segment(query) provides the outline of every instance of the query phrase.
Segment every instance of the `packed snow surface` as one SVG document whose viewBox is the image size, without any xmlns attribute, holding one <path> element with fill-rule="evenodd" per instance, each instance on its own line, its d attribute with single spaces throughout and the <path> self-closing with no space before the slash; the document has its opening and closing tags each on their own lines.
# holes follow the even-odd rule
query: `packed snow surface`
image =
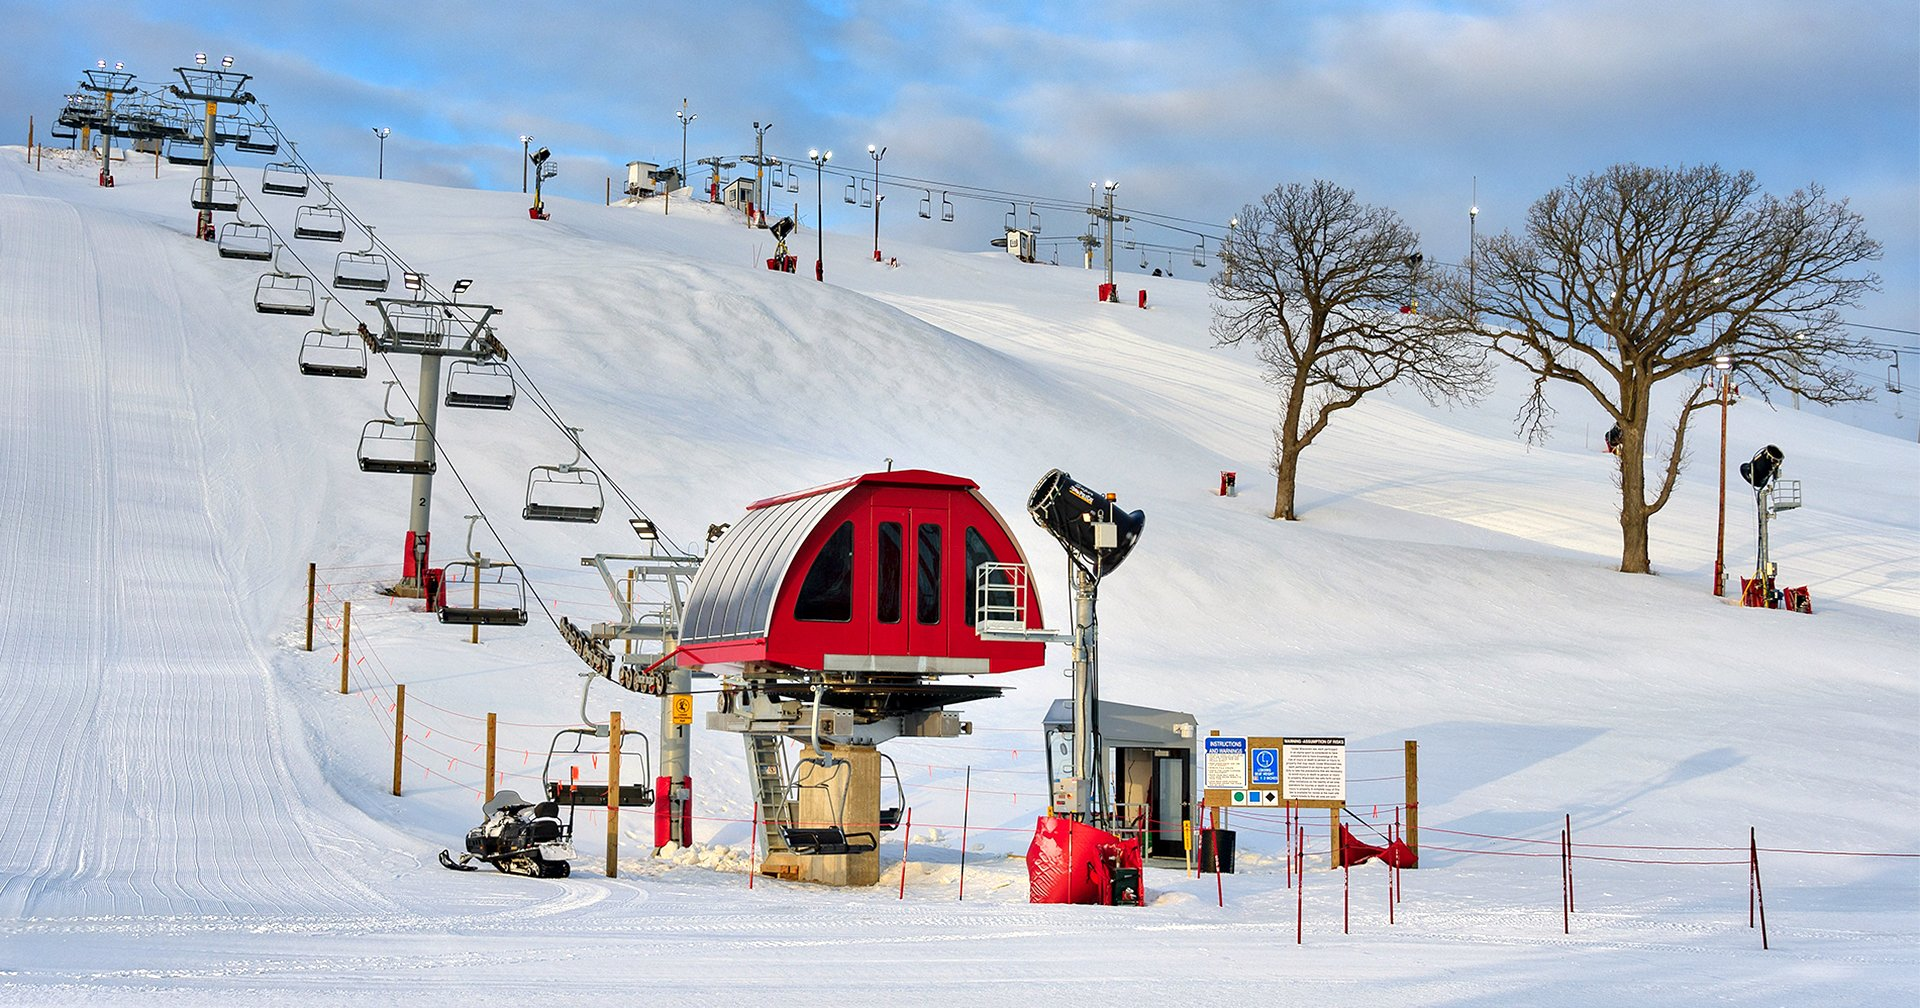
<svg viewBox="0 0 1920 1008">
<path fill-rule="evenodd" d="M 775 274 L 769 235 L 693 201 L 604 207 L 554 200 L 550 222 L 528 221 L 522 196 L 343 178 L 335 194 L 436 285 L 468 277 L 532 385 L 512 412 L 444 411 L 433 526 L 441 558 L 463 550 L 467 514 L 486 513 L 475 544 L 519 559 L 555 616 L 606 621 L 614 609 L 583 555 L 636 551 L 618 499 L 599 526 L 538 525 L 518 519 L 527 468 L 572 456 L 564 436 L 530 404 L 537 390 L 641 509 L 686 548 L 756 499 L 894 465 L 967 475 L 1009 519 L 1044 583 L 1047 612 L 1064 612 L 1060 550 L 1021 513 L 1032 481 L 1055 465 L 1150 516 L 1140 547 L 1102 592 L 1103 695 L 1188 712 L 1221 734 L 1345 736 L 1354 810 L 1387 830 L 1402 799 L 1402 740 L 1419 741 L 1422 858 L 1388 924 L 1387 877 L 1376 862 L 1355 868 L 1343 934 L 1343 874 L 1327 871 L 1325 814 L 1309 814 L 1305 892 L 1292 889 L 1277 817 L 1238 814 L 1240 871 L 1220 878 L 1150 867 L 1145 908 L 1029 906 L 1022 855 L 1046 799 L 1038 719 L 1066 685 L 1062 652 L 966 710 L 973 736 L 893 742 L 914 818 L 882 848 L 882 884 L 851 891 L 749 878 L 751 798 L 737 738 L 695 731 L 696 845 L 653 855 L 648 815 L 623 817 L 618 878 L 604 878 L 604 817 L 582 813 L 574 877 L 554 881 L 440 870 L 434 856 L 477 822 L 484 714 L 498 712 L 504 785 L 532 793 L 551 733 L 577 721 L 582 668 L 545 619 L 468 636 L 375 591 L 398 574 L 409 481 L 357 471 L 353 447 L 393 377 L 413 387 L 412 357 L 359 382 L 300 377 L 294 355 L 309 322 L 253 312 L 259 264 L 227 260 L 191 237 L 190 168 L 124 164 L 116 189 L 96 188 L 93 165 L 50 154 L 38 168 L 0 147 L 0 348 L 5 476 L 0 492 L 0 1002 L 485 1004 L 504 997 L 998 1004 L 1034 998 L 1425 1004 L 1910 1004 L 1920 1001 L 1920 505 L 1920 447 L 1748 396 L 1730 411 L 1734 460 L 1778 443 L 1807 500 L 1773 525 L 1782 582 L 1811 586 L 1816 615 L 1737 608 L 1710 595 L 1718 444 L 1703 423 L 1675 500 L 1654 522 L 1655 577 L 1619 575 L 1615 491 L 1593 408 L 1564 397 L 1555 438 L 1530 447 L 1511 428 L 1525 379 L 1511 374 L 1480 404 L 1439 406 L 1388 395 L 1343 414 L 1303 461 L 1302 522 L 1273 523 L 1267 462 L 1276 399 L 1247 351 L 1212 347 L 1204 282 L 1150 278 L 1150 309 L 1095 302 L 1095 274 L 980 254 L 888 247 L 898 267 L 872 263 L 866 235 L 826 233 L 826 275 Z M 1736 474 L 1729 489 L 1728 567 L 1752 567 L 1753 499 Z M 258 167 L 233 168 L 252 199 L 240 215 L 289 233 L 297 200 L 258 196 Z M 659 701 L 601 684 L 588 702 L 652 733 Z M 1748 828 L 1759 841 L 1771 950 L 1748 925 Z M 1558 835 L 1569 815 L 1580 849 L 1570 933 L 1563 933 Z M 404 797 L 389 795 L 394 685 L 408 685 Z M 353 694 L 338 695 L 338 602 L 354 601 Z M 292 239 L 288 267 L 322 275 L 360 233 L 339 246 Z M 321 570 L 319 643 L 301 648 L 306 564 Z M 373 314 L 349 291 L 331 321 Z M 1213 494 L 1220 470 L 1239 472 L 1238 496 Z"/>
</svg>

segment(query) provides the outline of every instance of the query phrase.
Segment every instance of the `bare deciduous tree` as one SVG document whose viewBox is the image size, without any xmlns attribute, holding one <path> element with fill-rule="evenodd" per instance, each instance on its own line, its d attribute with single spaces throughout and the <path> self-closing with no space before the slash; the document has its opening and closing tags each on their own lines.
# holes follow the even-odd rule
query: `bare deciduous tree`
<svg viewBox="0 0 1920 1008">
<path fill-rule="evenodd" d="M 1781 388 L 1822 404 L 1864 398 L 1869 392 L 1843 361 L 1872 354 L 1864 342 L 1849 339 L 1836 312 L 1879 284 L 1877 276 L 1857 268 L 1880 255 L 1860 216 L 1813 185 L 1782 199 L 1762 193 L 1750 171 L 1731 174 L 1718 167 L 1652 168 L 1627 164 L 1568 182 L 1531 205 L 1524 234 L 1488 236 L 1474 250 L 1477 284 L 1471 293 L 1463 277 L 1442 283 L 1435 321 L 1479 331 L 1496 353 L 1532 371 L 1536 381 L 1517 421 L 1530 439 L 1542 437 L 1552 416 L 1544 393 L 1549 380 L 1584 389 L 1617 423 L 1623 572 L 1649 574 L 1648 520 L 1670 501 L 1682 465 L 1689 417 L 1715 400 L 1700 377 L 1721 355 L 1731 356 L 1734 373 L 1762 393 Z M 1655 386 L 1664 381 L 1685 382 L 1684 400 L 1665 444 L 1652 453 L 1657 487 L 1649 497 L 1647 469 Z"/>
<path fill-rule="evenodd" d="M 1243 210 L 1222 247 L 1223 270 L 1210 282 L 1215 301 L 1210 331 L 1219 345 L 1252 343 L 1270 381 L 1281 393 L 1280 419 L 1275 431 L 1273 466 L 1278 484 L 1272 518 L 1294 521 L 1299 456 L 1325 430 L 1334 414 L 1359 403 L 1366 395 L 1396 382 L 1407 382 L 1430 398 L 1472 395 L 1485 385 L 1485 351 L 1463 329 L 1435 327 L 1410 310 L 1420 261 L 1418 238 L 1391 209 L 1359 203 L 1353 192 L 1321 179 L 1309 184 L 1284 184 Z"/>
</svg>

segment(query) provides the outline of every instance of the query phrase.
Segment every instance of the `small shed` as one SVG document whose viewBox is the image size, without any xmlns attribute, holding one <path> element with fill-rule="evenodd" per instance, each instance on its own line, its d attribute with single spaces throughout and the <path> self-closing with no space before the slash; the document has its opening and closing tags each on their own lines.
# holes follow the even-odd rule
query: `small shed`
<svg viewBox="0 0 1920 1008">
<path fill-rule="evenodd" d="M 1143 853 L 1148 858 L 1178 860 L 1185 854 L 1183 824 L 1193 818 L 1194 772 L 1197 723 L 1192 714 L 1101 700 L 1097 708 L 1097 729 L 1101 740 L 1105 774 L 1111 785 L 1116 810 L 1130 832 L 1138 832 Z M 1074 701 L 1063 698 L 1052 703 L 1043 722 L 1047 744 L 1049 778 L 1057 791 L 1071 763 Z"/>
<path fill-rule="evenodd" d="M 657 175 L 659 168 L 658 164 L 636 160 L 627 163 L 628 175 L 625 193 L 630 196 L 646 197 L 654 194 L 658 187 Z"/>
<path fill-rule="evenodd" d="M 767 663 L 803 670 L 831 670 L 916 676 L 1008 672 L 1044 663 L 1044 643 L 982 640 L 974 630 L 978 617 L 974 585 L 981 564 L 1027 562 L 1002 518 L 969 479 L 924 470 L 868 473 L 835 483 L 759 501 L 716 542 L 689 591 L 679 639 L 681 659 L 688 664 Z M 1042 627 L 1037 599 L 1027 615 L 1030 628 Z"/>
<path fill-rule="evenodd" d="M 721 192 L 721 201 L 726 207 L 744 211 L 755 199 L 755 184 L 751 178 L 738 178 L 725 185 Z"/>
</svg>

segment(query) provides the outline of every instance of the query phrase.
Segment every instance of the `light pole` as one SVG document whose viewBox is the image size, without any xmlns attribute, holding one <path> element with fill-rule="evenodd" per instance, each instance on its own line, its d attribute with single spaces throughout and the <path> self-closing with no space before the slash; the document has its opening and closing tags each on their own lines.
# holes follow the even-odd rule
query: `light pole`
<svg viewBox="0 0 1920 1008">
<path fill-rule="evenodd" d="M 523 194 L 528 192 L 528 177 L 529 149 L 533 136 L 523 134 L 519 138 L 523 144 L 523 158 L 522 162 L 523 174 Z"/>
<path fill-rule="evenodd" d="M 766 162 L 764 154 L 764 133 L 772 128 L 773 124 L 769 122 L 764 125 L 756 121 L 752 124 L 756 135 L 756 152 L 754 161 L 756 169 L 755 182 L 755 211 L 749 220 L 750 226 L 765 214 L 764 170 Z"/>
<path fill-rule="evenodd" d="M 379 156 L 377 172 L 377 179 L 384 179 L 384 142 L 392 132 L 390 128 L 382 127 L 373 127 L 372 130 L 379 140 Z"/>
<path fill-rule="evenodd" d="M 816 166 L 816 220 L 817 248 L 815 269 L 817 281 L 824 282 L 823 256 L 824 230 L 823 207 L 823 167 L 831 158 L 833 152 L 810 149 L 807 156 Z"/>
<path fill-rule="evenodd" d="M 1106 191 L 1106 301 L 1119 301 L 1119 293 L 1114 288 L 1114 190 L 1119 187 L 1119 181 L 1108 179 L 1102 188 Z"/>
<path fill-rule="evenodd" d="M 873 257 L 875 262 L 882 261 L 878 243 L 881 196 L 879 192 L 880 178 L 880 163 L 886 152 L 887 148 L 883 146 L 877 147 L 870 143 L 867 150 L 874 162 L 874 234 Z"/>
<path fill-rule="evenodd" d="M 1477 175 L 1473 183 L 1473 196 L 1469 211 L 1470 233 L 1467 264 L 1469 268 L 1469 297 L 1468 314 L 1470 323 L 1475 321 L 1477 301 L 1476 288 L 1477 271 L 1476 254 L 1477 219 L 1478 210 L 1477 201 Z"/>
<path fill-rule="evenodd" d="M 682 127 L 683 133 L 683 141 L 682 160 L 680 166 L 679 179 L 685 186 L 687 178 L 687 132 L 692 122 L 698 118 L 697 114 L 690 114 L 687 110 L 688 100 L 683 97 L 683 108 L 675 113 Z"/>
<path fill-rule="evenodd" d="M 1725 582 L 1724 553 L 1726 510 L 1726 486 L 1728 419 L 1728 410 L 1731 383 L 1730 378 L 1734 360 L 1730 354 L 1722 354 L 1715 357 L 1714 366 L 1718 372 L 1721 421 L 1720 440 L 1719 495 L 1713 595 L 1724 596 Z"/>
</svg>

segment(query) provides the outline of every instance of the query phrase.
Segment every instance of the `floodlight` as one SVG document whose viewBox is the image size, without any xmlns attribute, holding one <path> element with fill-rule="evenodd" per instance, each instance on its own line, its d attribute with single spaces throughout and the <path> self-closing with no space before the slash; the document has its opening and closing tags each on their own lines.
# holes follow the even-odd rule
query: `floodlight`
<svg viewBox="0 0 1920 1008">
<path fill-rule="evenodd" d="M 811 148 L 808 152 L 808 157 L 811 159 L 816 159 L 820 157 L 820 151 L 816 148 Z"/>
<path fill-rule="evenodd" d="M 531 161 L 536 165 L 543 165 L 551 156 L 549 148 L 543 147 L 531 154 L 530 156 Z"/>
<path fill-rule="evenodd" d="M 230 54 L 223 57 L 221 64 L 224 69 L 229 69 L 233 66 L 234 59 Z"/>
<path fill-rule="evenodd" d="M 96 61 L 96 68 L 103 70 L 106 68 L 106 63 L 103 59 Z"/>
<path fill-rule="evenodd" d="M 406 289 L 417 291 L 422 289 L 425 274 L 409 271 L 403 272 L 403 281 Z"/>
<path fill-rule="evenodd" d="M 456 297 L 461 294 L 465 293 L 471 286 L 474 280 L 467 278 L 456 280 L 452 287 L 452 292 Z"/>
<path fill-rule="evenodd" d="M 1721 371 L 1729 371 L 1733 365 L 1733 356 L 1726 354 L 1716 355 L 1713 362 L 1715 368 Z"/>
<path fill-rule="evenodd" d="M 1037 524 L 1054 536 L 1069 553 L 1083 562 L 1094 565 L 1097 575 L 1105 575 L 1118 567 L 1134 547 L 1144 526 L 1144 511 L 1120 511 L 1112 494 L 1103 495 L 1076 481 L 1064 471 L 1053 469 L 1040 479 L 1029 496 L 1028 511 Z"/>
<path fill-rule="evenodd" d="M 1777 446 L 1767 445 L 1756 454 L 1751 461 L 1742 463 L 1739 468 L 1743 479 L 1757 489 L 1765 489 L 1777 477 L 1785 456 Z"/>
<path fill-rule="evenodd" d="M 629 520 L 629 524 L 639 538 L 650 541 L 658 539 L 658 529 L 651 520 L 643 518 L 634 518 Z"/>
<path fill-rule="evenodd" d="M 116 61 L 115 66 L 115 71 L 124 71 L 124 61 Z"/>
<path fill-rule="evenodd" d="M 197 52 L 194 57 L 195 62 L 197 65 L 204 66 L 207 61 L 207 54 L 204 52 Z"/>
</svg>

